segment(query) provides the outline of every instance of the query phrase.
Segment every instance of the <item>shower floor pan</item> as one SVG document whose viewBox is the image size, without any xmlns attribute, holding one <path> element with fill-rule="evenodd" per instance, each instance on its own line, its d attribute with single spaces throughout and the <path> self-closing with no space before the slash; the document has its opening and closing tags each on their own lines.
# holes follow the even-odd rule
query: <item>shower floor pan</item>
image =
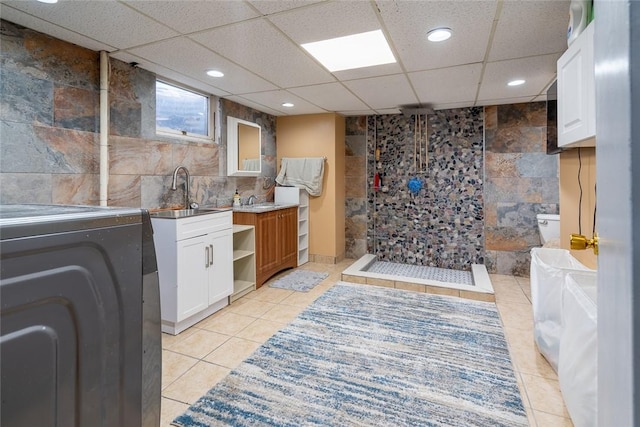
<svg viewBox="0 0 640 427">
<path fill-rule="evenodd" d="M 495 297 L 492 285 L 486 267 L 480 264 L 471 264 L 471 270 L 472 284 L 464 277 L 464 273 L 455 270 L 437 269 L 436 273 L 418 274 L 422 277 L 410 277 L 403 273 L 403 270 L 417 272 L 416 267 L 402 264 L 388 263 L 379 269 L 384 270 L 396 270 L 397 274 L 391 274 L 369 271 L 377 261 L 375 256 L 367 253 L 342 272 L 341 280 L 348 282 L 390 287 L 407 290 L 460 297 L 470 299 L 494 302 Z M 460 276 L 460 283 L 438 280 L 444 278 L 454 278 Z M 425 278 L 432 275 L 432 278 Z"/>
</svg>

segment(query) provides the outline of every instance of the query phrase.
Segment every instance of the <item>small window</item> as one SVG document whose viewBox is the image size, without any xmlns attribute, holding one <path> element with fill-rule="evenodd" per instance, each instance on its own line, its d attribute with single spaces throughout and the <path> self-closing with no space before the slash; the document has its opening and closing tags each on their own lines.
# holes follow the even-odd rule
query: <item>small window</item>
<svg viewBox="0 0 640 427">
<path fill-rule="evenodd" d="M 211 139 L 210 121 L 210 101 L 208 96 L 158 80 L 156 82 L 156 132 L 160 133 L 184 136 L 185 137 L 204 138 Z"/>
</svg>

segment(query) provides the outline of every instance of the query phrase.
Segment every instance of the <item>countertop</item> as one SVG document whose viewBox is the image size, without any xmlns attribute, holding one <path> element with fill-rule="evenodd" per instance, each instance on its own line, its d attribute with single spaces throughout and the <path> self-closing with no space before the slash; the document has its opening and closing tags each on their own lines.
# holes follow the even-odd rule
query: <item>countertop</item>
<svg viewBox="0 0 640 427">
<path fill-rule="evenodd" d="M 150 216 L 153 218 L 176 219 L 231 211 L 249 213 L 258 213 L 269 212 L 299 206 L 296 204 L 288 204 L 260 203 L 262 204 L 236 206 L 232 207 L 201 207 L 197 209 L 167 209 L 150 212 Z"/>
<path fill-rule="evenodd" d="M 208 207 L 201 207 L 197 209 L 167 209 L 150 212 L 151 219 L 152 218 L 175 219 L 191 217 L 203 215 L 214 214 L 218 213 L 223 212 L 231 211 L 231 207 L 218 208 Z"/>
<path fill-rule="evenodd" d="M 298 204 L 284 204 L 264 203 L 260 203 L 262 204 L 250 205 L 234 206 L 233 209 L 234 212 L 257 213 L 267 212 L 289 208 L 294 207 L 298 207 Z"/>
</svg>

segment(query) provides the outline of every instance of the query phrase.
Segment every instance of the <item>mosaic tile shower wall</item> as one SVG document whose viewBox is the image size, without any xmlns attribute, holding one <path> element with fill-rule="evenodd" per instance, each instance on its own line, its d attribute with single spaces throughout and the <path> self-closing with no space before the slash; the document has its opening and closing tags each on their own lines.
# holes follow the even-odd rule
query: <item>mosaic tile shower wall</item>
<svg viewBox="0 0 640 427">
<path fill-rule="evenodd" d="M 414 135 L 415 121 L 413 116 L 393 115 L 369 116 L 367 126 L 367 243 L 369 253 L 376 254 L 379 260 L 463 270 L 469 270 L 471 263 L 484 263 L 483 160 L 483 108 L 441 110 L 420 118 L 428 140 L 428 166 L 421 172 L 414 162 Z M 406 184 L 413 177 L 420 179 L 423 187 L 414 195 Z M 374 180 L 377 172 L 382 180 L 380 189 L 374 189 Z M 376 147 L 380 150 L 379 162 L 375 160 Z"/>
</svg>

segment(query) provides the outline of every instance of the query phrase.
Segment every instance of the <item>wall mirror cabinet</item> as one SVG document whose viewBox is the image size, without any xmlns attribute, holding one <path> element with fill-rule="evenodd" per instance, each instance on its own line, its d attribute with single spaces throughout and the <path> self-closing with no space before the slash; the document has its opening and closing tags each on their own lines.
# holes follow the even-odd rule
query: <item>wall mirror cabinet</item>
<svg viewBox="0 0 640 427">
<path fill-rule="evenodd" d="M 261 176 L 261 128 L 258 124 L 237 118 L 228 116 L 227 119 L 227 175 L 232 176 Z"/>
</svg>

